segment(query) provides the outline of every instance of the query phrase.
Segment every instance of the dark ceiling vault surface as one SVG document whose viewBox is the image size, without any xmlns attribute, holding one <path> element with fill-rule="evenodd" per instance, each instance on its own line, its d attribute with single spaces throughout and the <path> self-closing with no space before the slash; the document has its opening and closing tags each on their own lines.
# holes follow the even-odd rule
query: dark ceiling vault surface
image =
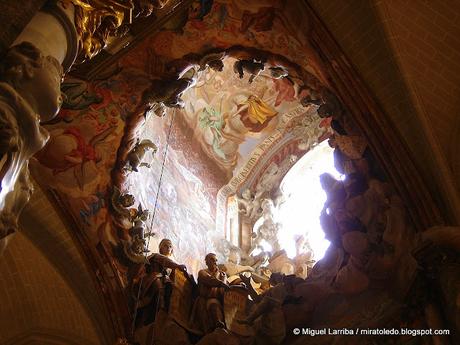
<svg viewBox="0 0 460 345">
<path fill-rule="evenodd" d="M 40 189 L 36 188 L 34 195 L 21 217 L 21 233 L 15 235 L 5 252 L 0 268 L 2 279 L 2 294 L 0 332 L 0 343 L 13 344 L 36 340 L 49 338 L 51 344 L 67 344 L 63 339 L 67 338 L 76 343 L 83 340 L 89 344 L 101 344 L 110 343 L 111 333 L 107 320 L 104 304 L 97 292 L 92 275 L 68 229 Z"/>
</svg>

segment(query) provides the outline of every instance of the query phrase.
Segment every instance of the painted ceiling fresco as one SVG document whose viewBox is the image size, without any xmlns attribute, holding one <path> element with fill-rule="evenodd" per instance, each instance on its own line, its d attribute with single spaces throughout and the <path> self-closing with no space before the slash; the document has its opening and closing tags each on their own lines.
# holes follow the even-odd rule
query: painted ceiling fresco
<svg viewBox="0 0 460 345">
<path fill-rule="evenodd" d="M 166 24 L 162 31 L 150 37 L 122 58 L 116 73 L 109 78 L 88 82 L 68 77 L 62 86 L 66 96 L 64 106 L 57 118 L 47 125 L 52 138 L 31 164 L 34 177 L 45 191 L 50 193 L 77 230 L 77 237 L 95 255 L 105 257 L 112 264 L 119 284 L 126 287 L 129 279 L 126 274 L 134 263 L 130 251 L 137 250 L 141 258 L 144 245 L 150 252 L 156 251 L 158 242 L 164 237 L 172 238 L 175 248 L 175 259 L 186 264 L 193 273 L 203 266 L 202 260 L 207 252 L 214 251 L 223 259 L 228 249 L 222 230 L 217 224 L 216 214 L 222 215 L 216 202 L 219 191 L 239 174 L 256 151 L 272 149 L 265 141 L 279 145 L 279 153 L 269 157 L 281 161 L 282 156 L 293 152 L 281 145 L 294 128 L 309 126 L 317 129 L 315 140 L 324 135 L 330 123 L 316 116 L 316 107 L 306 107 L 299 102 L 309 91 L 327 88 L 318 63 L 305 38 L 296 28 L 306 23 L 291 22 L 283 1 L 260 1 L 256 4 L 237 1 L 205 1 L 194 3 L 185 17 L 177 17 Z M 144 94 L 155 81 L 192 79 L 195 86 L 182 93 L 185 109 L 167 109 L 164 119 L 145 111 Z M 203 55 L 212 50 L 223 53 L 223 71 L 199 65 Z M 129 156 L 146 139 L 152 144 L 142 154 L 142 165 L 129 168 Z M 233 70 L 238 60 L 265 66 L 252 76 L 244 66 L 242 78 Z M 150 211 L 143 219 L 142 230 L 134 224 L 142 218 L 139 206 Z M 129 193 L 135 199 L 121 208 L 119 204 Z M 299 141 L 307 132 L 297 132 L 295 140 Z M 265 161 L 260 167 L 259 175 L 269 162 Z M 282 76 L 273 71 L 287 71 Z M 123 214 L 129 221 L 120 219 Z"/>
<path fill-rule="evenodd" d="M 170 131 L 171 121 L 178 120 L 178 116 L 171 111 L 166 119 L 151 116 L 146 123 L 143 132 L 140 136 L 141 140 L 154 138 L 154 143 L 159 149 L 154 157 L 146 155 L 145 160 L 151 167 L 140 167 L 138 173 L 129 174 L 123 189 L 129 191 L 143 207 L 152 210 L 152 217 L 147 221 L 147 226 L 155 235 L 147 240 L 149 249 L 153 252 L 157 250 L 159 242 L 162 238 L 170 238 L 174 244 L 174 256 L 177 261 L 186 263 L 190 271 L 196 274 L 201 267 L 201 260 L 207 253 L 214 250 L 218 244 L 212 240 L 218 241 L 214 233 L 215 193 L 212 189 L 212 180 L 200 173 L 202 158 L 186 144 L 193 139 L 185 135 L 181 136 L 181 131 L 176 124 Z"/>
<path fill-rule="evenodd" d="M 188 12 L 167 23 L 162 31 L 148 38 L 137 48 L 128 54 L 120 63 L 124 66 L 134 67 L 145 71 L 151 75 L 156 75 L 169 72 L 166 62 L 180 58 L 191 53 L 199 54 L 214 49 L 226 49 L 233 46 L 249 47 L 286 57 L 293 63 L 300 66 L 313 75 L 322 83 L 327 85 L 327 81 L 321 71 L 321 64 L 307 38 L 308 28 L 308 20 L 300 17 L 293 21 L 292 6 L 288 6 L 289 2 L 280 0 L 267 0 L 252 2 L 241 0 L 229 0 L 211 1 L 194 1 Z"/>
<path fill-rule="evenodd" d="M 249 76 L 241 78 L 234 72 L 233 67 L 237 59 L 229 57 L 225 59 L 223 72 L 217 72 L 209 69 L 199 78 L 198 83 L 184 94 L 185 109 L 181 112 L 185 121 L 194 131 L 196 137 L 207 156 L 215 162 L 225 173 L 226 177 L 232 177 L 234 170 L 242 166 L 255 147 L 272 133 L 281 121 L 282 114 L 287 113 L 299 107 L 299 103 L 297 86 L 291 81 L 285 78 L 281 79 L 276 79 L 271 76 L 269 70 L 261 72 L 252 83 L 248 83 Z"/>
<path fill-rule="evenodd" d="M 124 131 L 125 122 L 136 109 L 140 96 L 136 89 L 148 86 L 148 78 L 137 70 L 127 69 L 108 80 L 90 84 L 72 79 L 66 81 L 66 87 L 85 88 L 86 97 L 96 102 L 83 109 L 63 109 L 54 124 L 47 125 L 52 137 L 45 148 L 37 155 L 32 163 L 32 169 L 38 182 L 56 196 L 61 206 L 81 229 L 84 238 L 94 245 L 101 244 L 117 257 L 121 255 L 120 240 L 128 235 L 118 233 L 110 216 L 111 204 L 114 192 L 111 172 L 117 161 L 117 153 Z M 148 152 L 144 155 L 145 165 L 141 165 L 136 172 L 126 173 L 126 179 L 119 187 L 122 193 L 131 193 L 135 198 L 134 209 L 140 205 L 151 212 L 146 225 L 146 234 L 151 232 L 155 235 L 146 241 L 151 252 L 157 251 L 159 240 L 169 236 L 175 245 L 175 260 L 185 262 L 195 274 L 201 264 L 199 258 L 218 246 L 209 235 L 215 229 L 215 196 L 218 190 L 225 182 L 218 174 L 210 174 L 216 168 L 207 162 L 206 156 L 197 144 L 193 145 L 193 132 L 179 121 L 179 115 L 170 110 L 166 119 L 150 115 L 138 134 L 139 140 L 150 139 L 158 148 L 157 153 Z M 114 262 L 117 267 L 123 267 L 118 262 Z M 171 126 L 172 117 L 177 118 Z M 154 221 L 152 212 L 156 207 Z M 162 176 L 159 196 L 160 175 Z M 79 106 L 85 101 L 80 99 Z"/>
<path fill-rule="evenodd" d="M 65 81 L 63 88 L 67 88 L 67 109 L 62 109 L 54 123 L 47 126 L 50 132 L 51 138 L 43 150 L 36 155 L 36 161 L 32 162 L 32 169 L 34 176 L 41 185 L 57 194 L 62 207 L 75 221 L 92 244 L 96 244 L 113 236 L 103 225 L 108 221 L 108 202 L 107 195 L 111 180 L 110 172 L 117 160 L 117 150 L 124 130 L 125 122 L 134 110 L 140 96 L 132 91 L 147 85 L 148 81 L 142 74 L 130 71 L 129 75 L 122 73 L 108 80 L 92 84 L 70 78 Z"/>
</svg>

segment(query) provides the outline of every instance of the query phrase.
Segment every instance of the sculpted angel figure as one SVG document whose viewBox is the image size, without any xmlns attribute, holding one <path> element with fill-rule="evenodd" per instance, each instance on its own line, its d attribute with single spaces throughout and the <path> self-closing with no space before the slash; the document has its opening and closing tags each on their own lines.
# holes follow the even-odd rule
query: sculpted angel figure
<svg viewBox="0 0 460 345">
<path fill-rule="evenodd" d="M 185 102 L 181 97 L 184 92 L 189 88 L 195 85 L 196 81 L 194 78 L 181 78 L 177 79 L 164 80 L 156 79 L 151 80 L 151 86 L 145 90 L 142 95 L 142 106 L 145 106 L 145 113 L 152 110 L 157 116 L 161 117 L 165 116 L 166 108 L 182 108 L 185 106 Z"/>
<path fill-rule="evenodd" d="M 252 253 L 257 247 L 263 250 L 262 243 L 264 241 L 271 245 L 272 249 L 271 252 L 274 254 L 282 248 L 279 243 L 278 236 L 280 229 L 280 224 L 275 222 L 271 219 L 267 219 L 258 227 L 256 231 L 253 232 L 253 244 L 249 252 Z"/>
<path fill-rule="evenodd" d="M 235 250 L 231 250 L 230 254 L 228 256 L 228 260 L 225 264 L 219 265 L 222 270 L 226 273 L 230 280 L 234 277 L 244 272 L 254 272 L 254 268 L 250 266 L 240 264 L 240 254 Z"/>
<path fill-rule="evenodd" d="M 144 166 L 150 168 L 150 164 L 142 161 L 146 153 L 151 150 L 154 156 L 158 149 L 152 141 L 148 139 L 145 139 L 141 141 L 139 139 L 134 147 L 129 153 L 127 157 L 127 162 L 126 166 L 128 170 L 131 170 L 137 172 L 139 167 Z"/>
<path fill-rule="evenodd" d="M 135 202 L 134 196 L 130 194 L 126 193 L 122 193 L 118 187 L 114 186 L 112 195 L 111 200 L 112 206 L 116 213 L 121 216 L 127 218 L 131 218 L 131 206 L 133 206 Z"/>
<path fill-rule="evenodd" d="M 255 198 L 252 194 L 250 190 L 251 189 L 245 189 L 242 193 L 242 197 L 237 199 L 238 200 L 239 208 L 239 212 L 242 213 L 250 219 L 253 220 L 257 219 L 257 217 L 259 217 L 261 213 L 260 204 L 260 200 Z"/>
<path fill-rule="evenodd" d="M 235 62 L 233 67 L 235 74 L 236 72 L 241 80 L 244 76 L 244 72 L 250 75 L 248 82 L 252 83 L 255 78 L 259 75 L 261 71 L 263 71 L 265 67 L 264 63 L 253 60 L 246 60 L 242 59 L 244 60 L 239 60 Z"/>
</svg>

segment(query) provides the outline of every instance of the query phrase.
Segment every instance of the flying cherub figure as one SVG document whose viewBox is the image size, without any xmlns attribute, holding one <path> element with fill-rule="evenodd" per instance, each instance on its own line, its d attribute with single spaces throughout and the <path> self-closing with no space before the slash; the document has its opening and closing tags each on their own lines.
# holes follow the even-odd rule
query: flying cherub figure
<svg viewBox="0 0 460 345">
<path fill-rule="evenodd" d="M 287 69 L 283 66 L 277 66 L 273 67 L 269 67 L 270 72 L 270 76 L 274 79 L 284 79 L 288 80 L 293 86 L 295 84 L 291 77 L 290 78 L 289 73 Z"/>
<path fill-rule="evenodd" d="M 186 105 L 181 97 L 184 92 L 195 84 L 196 80 L 188 78 L 179 78 L 181 79 L 166 80 L 155 79 L 151 81 L 151 86 L 143 92 L 142 98 L 143 104 L 147 105 L 147 110 L 154 109 L 156 104 L 160 104 L 164 107 L 177 108 L 182 108 Z"/>
<path fill-rule="evenodd" d="M 199 64 L 200 67 L 198 71 L 203 71 L 208 67 L 217 72 L 222 72 L 224 67 L 223 59 L 225 58 L 226 54 L 223 52 L 219 53 L 213 53 L 207 54 L 200 59 Z"/>
<path fill-rule="evenodd" d="M 125 193 L 122 193 L 118 187 L 114 185 L 113 192 L 111 198 L 111 203 L 114 210 L 118 215 L 127 219 L 131 218 L 132 211 L 132 207 L 135 203 L 135 199 L 133 195 Z"/>
<path fill-rule="evenodd" d="M 245 72 L 249 74 L 250 74 L 249 83 L 252 83 L 254 80 L 260 73 L 265 68 L 264 63 L 256 61 L 257 60 L 246 60 L 242 59 L 244 60 L 239 60 L 234 63 L 234 72 L 238 74 L 240 79 L 242 79 L 244 75 Z"/>
<path fill-rule="evenodd" d="M 242 193 L 242 197 L 237 199 L 238 200 L 239 208 L 239 212 L 243 214 L 249 218 L 250 219 L 255 221 L 258 216 L 260 216 L 261 212 L 260 205 L 260 200 L 255 198 L 252 193 L 249 189 L 245 189 Z"/>
<path fill-rule="evenodd" d="M 137 172 L 139 167 L 144 166 L 150 168 L 150 165 L 147 163 L 142 161 L 146 153 L 150 150 L 152 151 L 153 155 L 157 152 L 158 148 L 152 141 L 148 139 L 141 140 L 143 141 L 138 141 L 134 147 L 129 153 L 127 157 L 127 162 L 126 169 Z"/>
<path fill-rule="evenodd" d="M 271 77 L 275 79 L 280 79 L 288 77 L 289 73 L 288 73 L 287 69 L 281 66 L 278 66 L 274 67 L 269 67 Z"/>
</svg>

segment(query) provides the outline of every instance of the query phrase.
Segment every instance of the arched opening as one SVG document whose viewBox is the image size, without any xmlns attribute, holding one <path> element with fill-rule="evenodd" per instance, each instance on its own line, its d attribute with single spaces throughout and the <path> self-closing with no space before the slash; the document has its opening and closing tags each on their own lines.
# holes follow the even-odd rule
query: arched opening
<svg viewBox="0 0 460 345">
<path fill-rule="evenodd" d="M 285 200 L 278 208 L 278 218 L 281 225 L 280 237 L 281 247 L 286 250 L 288 257 L 293 258 L 308 250 L 312 251 L 312 259 L 316 261 L 320 260 L 323 256 L 330 243 L 326 238 L 320 223 L 319 217 L 325 203 L 327 196 L 321 186 L 319 176 L 324 173 L 329 173 L 339 180 L 340 175 L 334 167 L 333 150 L 325 140 L 304 155 L 289 171 L 283 179 L 280 188 Z M 306 248 L 300 248 L 302 239 L 307 243 L 303 244 Z"/>
<path fill-rule="evenodd" d="M 144 222 L 144 231 L 139 227 L 124 230 L 123 251 L 140 262 L 145 252 L 135 254 L 130 246 L 134 238 L 145 238 L 146 252 L 155 252 L 159 242 L 165 236 L 175 243 L 177 260 L 186 263 L 195 275 L 202 264 L 199 259 L 211 250 L 217 253 L 221 261 L 225 261 L 233 247 L 241 248 L 243 257 L 256 244 L 250 240 L 254 224 L 262 213 L 262 200 L 273 198 L 283 177 L 299 157 L 314 145 L 330 135 L 330 121 L 317 114 L 327 102 L 321 97 L 328 92 L 315 76 L 283 57 L 263 51 L 239 46 L 206 54 L 201 57 L 189 54 L 171 63 L 180 79 L 153 80 L 142 99 L 150 99 L 153 105 L 151 110 L 131 119 L 131 124 L 123 139 L 118 156 L 120 166 L 113 173 L 115 184 L 121 192 L 133 194 L 138 210 L 150 210 L 150 218 Z M 137 150 L 143 153 L 142 159 L 129 160 Z M 123 229 L 123 221 L 119 219 L 114 222 Z M 164 112 L 168 114 L 167 118 L 158 117 Z M 249 193 L 249 200 L 244 198 Z"/>
</svg>

